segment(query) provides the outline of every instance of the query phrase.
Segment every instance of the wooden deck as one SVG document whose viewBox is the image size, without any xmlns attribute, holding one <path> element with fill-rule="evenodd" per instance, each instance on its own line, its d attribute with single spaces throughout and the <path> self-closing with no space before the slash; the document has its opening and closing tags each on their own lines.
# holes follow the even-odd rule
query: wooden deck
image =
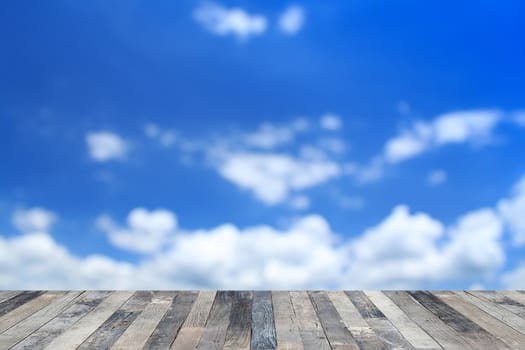
<svg viewBox="0 0 525 350">
<path fill-rule="evenodd" d="M 0 349 L 259 349 L 498 349 L 525 349 L 525 292 L 513 291 L 453 291 L 428 292 L 423 291 L 216 291 L 8 291 L 0 291 Z"/>
</svg>

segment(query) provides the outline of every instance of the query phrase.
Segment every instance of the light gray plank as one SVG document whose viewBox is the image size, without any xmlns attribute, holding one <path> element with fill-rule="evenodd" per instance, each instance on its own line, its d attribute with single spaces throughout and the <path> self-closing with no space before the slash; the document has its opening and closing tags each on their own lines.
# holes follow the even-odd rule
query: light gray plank
<svg viewBox="0 0 525 350">
<path fill-rule="evenodd" d="M 74 324 L 67 330 L 56 338 L 44 348 L 47 349 L 52 350 L 61 349 L 75 349 L 97 329 L 101 325 L 125 302 L 134 294 L 130 291 L 119 291 L 111 294 L 94 309 Z"/>
<path fill-rule="evenodd" d="M 55 317 L 16 345 L 10 350 L 37 350 L 42 349 L 56 337 L 64 332 L 69 327 L 89 312 L 101 302 L 110 292 L 98 291 L 90 291 L 84 293 L 74 300 L 72 304 L 61 312 Z"/>
<path fill-rule="evenodd" d="M 11 347 L 21 341 L 43 325 L 52 319 L 72 303 L 82 292 L 68 292 L 65 294 L 60 296 L 54 300 L 54 302 L 41 309 L 17 324 L 13 326 L 0 335 L 0 344 L 7 348 Z"/>
<path fill-rule="evenodd" d="M 520 345 L 525 344 L 525 335 L 518 332 L 504 323 L 493 317 L 473 304 L 463 299 L 451 292 L 443 291 L 433 293 L 446 303 L 472 320 L 482 327 L 487 331 L 497 337 L 508 345 L 514 349 L 519 349 Z"/>
<path fill-rule="evenodd" d="M 7 314 L 12 311 L 29 301 L 45 293 L 45 291 L 24 291 L 19 294 L 15 296 L 0 303 L 0 317 Z"/>
<path fill-rule="evenodd" d="M 459 334 L 411 297 L 407 292 L 397 291 L 385 291 L 384 293 L 413 321 L 417 324 L 437 341 L 444 349 L 458 350 L 473 349 L 466 341 L 461 338 Z"/>
<path fill-rule="evenodd" d="M 113 350 L 138 350 L 142 349 L 162 318 L 168 310 L 173 300 L 174 296 L 174 292 L 156 292 L 151 301 L 118 339 L 111 348 Z"/>
<path fill-rule="evenodd" d="M 514 313 L 522 318 L 525 318 L 525 305 L 520 302 L 508 297 L 501 293 L 497 293 L 494 291 L 473 291 L 468 293 L 470 293 L 478 297 L 484 298 L 489 301 L 493 303 L 497 304 L 506 309 Z"/>
<path fill-rule="evenodd" d="M 295 291 L 290 293 L 293 309 L 295 313 L 304 349 L 309 350 L 331 350 L 330 346 L 323 329 L 307 293 L 303 291 Z"/>
<path fill-rule="evenodd" d="M 233 293 L 230 291 L 219 291 L 216 295 L 206 326 L 204 329 L 197 347 L 198 350 L 222 349 L 224 345 L 227 328 L 229 323 L 232 304 Z"/>
<path fill-rule="evenodd" d="M 216 295 L 216 291 L 201 291 L 193 305 L 191 310 L 184 323 L 179 331 L 175 340 L 170 349 L 195 349 L 200 339 L 205 326 Z"/>
<path fill-rule="evenodd" d="M 427 349 L 432 350 L 441 349 L 441 346 L 429 335 L 407 316 L 393 301 L 380 291 L 366 291 L 364 292 L 375 305 L 385 316 L 399 331 L 408 342 L 416 349 Z"/>
<path fill-rule="evenodd" d="M 277 350 L 299 350 L 303 349 L 303 346 L 296 318 L 291 301 L 290 293 L 286 291 L 272 291 L 272 297 L 277 341 Z"/>
<path fill-rule="evenodd" d="M 351 349 L 358 350 L 359 347 L 349 331 L 344 324 L 340 316 L 327 295 L 323 292 L 318 291 L 314 291 L 308 293 L 318 317 L 330 344 L 331 348 L 335 350 L 344 349 Z"/>
</svg>

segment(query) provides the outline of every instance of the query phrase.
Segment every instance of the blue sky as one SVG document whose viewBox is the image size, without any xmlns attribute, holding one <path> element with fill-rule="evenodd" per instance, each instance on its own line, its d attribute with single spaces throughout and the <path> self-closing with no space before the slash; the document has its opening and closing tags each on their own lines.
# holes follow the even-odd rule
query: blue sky
<svg viewBox="0 0 525 350">
<path fill-rule="evenodd" d="M 300 2 L 262 1 L 89 1 L 58 1 L 6 3 L 0 14 L 0 144 L 0 288 L 524 288 L 525 202 L 525 82 L 524 6 L 522 1 L 316 1 Z"/>
</svg>

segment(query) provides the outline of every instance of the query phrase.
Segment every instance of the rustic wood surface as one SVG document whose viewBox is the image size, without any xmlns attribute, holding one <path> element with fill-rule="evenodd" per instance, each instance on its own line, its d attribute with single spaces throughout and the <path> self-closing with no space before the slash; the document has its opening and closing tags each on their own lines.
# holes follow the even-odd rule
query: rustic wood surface
<svg viewBox="0 0 525 350">
<path fill-rule="evenodd" d="M 391 349 L 525 349 L 525 292 L 519 291 L 135 291 L 0 291 L 0 349 L 167 349 L 237 349 L 242 350 L 361 349 L 368 350 Z"/>
</svg>

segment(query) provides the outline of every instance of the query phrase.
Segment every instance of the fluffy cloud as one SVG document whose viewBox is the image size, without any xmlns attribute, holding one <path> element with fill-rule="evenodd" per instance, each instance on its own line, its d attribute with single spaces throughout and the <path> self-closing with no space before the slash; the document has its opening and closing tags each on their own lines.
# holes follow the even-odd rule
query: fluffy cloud
<svg viewBox="0 0 525 350">
<path fill-rule="evenodd" d="M 143 208 L 136 208 L 131 211 L 127 218 L 127 223 L 128 227 L 122 228 L 115 225 L 111 218 L 105 215 L 101 216 L 97 219 L 97 227 L 106 233 L 113 244 L 122 249 L 143 253 L 151 253 L 159 250 L 167 241 L 170 235 L 174 233 L 177 226 L 177 218 L 172 212 L 161 209 L 150 211 Z"/>
<path fill-rule="evenodd" d="M 324 114 L 320 119 L 320 126 L 324 129 L 330 131 L 334 131 L 339 130 L 342 126 L 342 120 L 338 115 L 332 114 Z"/>
<path fill-rule="evenodd" d="M 412 128 L 404 130 L 397 136 L 386 143 L 384 151 L 384 156 L 387 161 L 391 163 L 396 163 L 416 156 L 430 149 L 448 144 L 471 142 L 485 142 L 489 140 L 493 131 L 496 126 L 502 119 L 502 113 L 497 110 L 472 110 L 448 113 L 440 116 L 431 122 L 416 122 Z"/>
<path fill-rule="evenodd" d="M 513 240 L 516 245 L 521 245 L 525 244 L 525 176 L 514 186 L 513 195 L 509 198 L 501 200 L 498 204 L 498 209 L 501 215 L 509 227 L 513 235 Z"/>
<path fill-rule="evenodd" d="M 224 154 L 219 167 L 219 173 L 225 178 L 242 188 L 252 191 L 258 199 L 267 204 L 276 204 L 284 201 L 291 192 L 306 189 L 324 182 L 341 174 L 341 168 L 337 163 L 324 159 L 315 159 L 303 157 L 297 158 L 284 154 L 237 153 Z"/>
<path fill-rule="evenodd" d="M 283 12 L 279 18 L 278 25 L 282 32 L 288 35 L 294 35 L 298 33 L 302 28 L 304 24 L 305 18 L 304 10 L 299 6 L 294 5 L 289 7 Z"/>
<path fill-rule="evenodd" d="M 36 207 L 26 210 L 22 209 L 16 210 L 13 214 L 12 221 L 14 226 L 23 233 L 32 232 L 46 231 L 50 229 L 53 223 L 57 220 L 57 216 L 52 212 L 44 208 Z"/>
<path fill-rule="evenodd" d="M 163 130 L 157 125 L 153 123 L 149 123 L 145 126 L 144 131 L 145 135 L 149 138 L 158 141 L 162 146 L 167 148 L 172 146 L 177 140 L 177 133 L 172 130 Z"/>
<path fill-rule="evenodd" d="M 434 170 L 429 173 L 427 179 L 427 181 L 430 185 L 435 186 L 444 183 L 447 179 L 447 173 L 443 170 L 437 169 L 439 170 Z"/>
<path fill-rule="evenodd" d="M 96 161 L 103 162 L 115 159 L 120 159 L 124 158 L 128 150 L 128 145 L 119 135 L 106 131 L 102 131 L 98 132 L 89 132 L 86 136 L 86 141 L 90 157 Z"/>
<path fill-rule="evenodd" d="M 293 140 L 295 131 L 292 127 L 288 126 L 276 126 L 270 123 L 263 123 L 256 132 L 250 133 L 245 136 L 245 141 L 247 145 L 261 148 L 266 149 L 271 149 L 276 147 L 280 145 L 288 143 Z"/>
<path fill-rule="evenodd" d="M 214 34 L 222 36 L 233 35 L 242 40 L 247 40 L 252 36 L 261 35 L 267 30 L 267 21 L 265 17 L 261 15 L 253 15 L 248 13 L 242 9 L 238 8 L 233 8 L 229 9 L 213 3 L 207 3 L 196 9 L 193 14 L 194 19 L 202 25 L 205 29 Z"/>
</svg>

